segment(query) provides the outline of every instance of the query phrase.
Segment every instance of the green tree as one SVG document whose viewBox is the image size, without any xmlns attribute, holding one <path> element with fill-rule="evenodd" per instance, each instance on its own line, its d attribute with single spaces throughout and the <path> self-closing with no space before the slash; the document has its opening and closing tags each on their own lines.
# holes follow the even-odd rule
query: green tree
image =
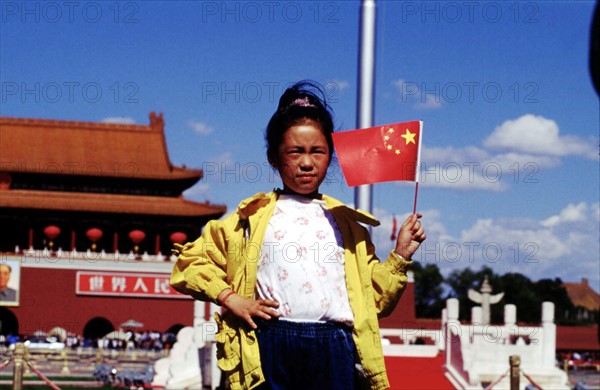
<svg viewBox="0 0 600 390">
<path fill-rule="evenodd" d="M 553 279 L 541 279 L 534 284 L 534 291 L 540 300 L 540 312 L 541 310 L 541 303 L 545 301 L 553 302 L 555 306 L 555 322 L 561 324 L 574 324 L 575 321 L 569 319 L 569 314 L 575 313 L 575 308 L 560 278 Z M 579 322 L 578 324 L 583 324 L 583 322 Z"/>
<path fill-rule="evenodd" d="M 422 267 L 421 263 L 415 261 L 412 266 L 412 270 L 414 274 L 415 284 L 415 309 L 417 318 L 440 318 L 442 310 L 445 304 L 445 299 L 443 296 L 443 278 L 437 265 L 433 264 L 428 264 Z"/>
<path fill-rule="evenodd" d="M 500 306 L 503 311 L 503 306 L 507 304 L 514 304 L 517 309 L 517 319 L 519 322 L 534 323 L 539 323 L 541 310 L 541 302 L 536 295 L 533 287 L 533 283 L 530 279 L 523 275 L 518 273 L 508 273 L 500 276 L 498 286 L 498 291 L 504 291 L 504 296 Z M 503 316 L 503 313 L 499 315 Z"/>
<path fill-rule="evenodd" d="M 445 281 L 437 265 L 414 262 L 412 268 L 415 279 L 415 306 L 417 318 L 440 318 L 447 298 L 453 297 L 459 300 L 460 308 L 459 319 L 464 320 L 470 320 L 471 308 L 479 304 L 473 302 L 468 299 L 468 289 L 480 291 L 483 280 L 487 276 L 492 289 L 492 294 L 504 293 L 502 300 L 498 303 L 491 306 L 491 323 L 504 323 L 504 305 L 513 303 L 517 309 L 517 321 L 536 325 L 541 322 L 541 310 L 543 301 L 549 301 L 555 303 L 555 323 L 560 324 L 584 324 L 584 321 L 576 321 L 570 318 L 575 309 L 560 279 L 544 279 L 534 282 L 526 276 L 519 273 L 508 273 L 501 275 L 494 274 L 492 268 L 484 267 L 478 271 L 467 268 L 452 271 Z M 446 289 L 449 293 L 443 294 Z"/>
</svg>

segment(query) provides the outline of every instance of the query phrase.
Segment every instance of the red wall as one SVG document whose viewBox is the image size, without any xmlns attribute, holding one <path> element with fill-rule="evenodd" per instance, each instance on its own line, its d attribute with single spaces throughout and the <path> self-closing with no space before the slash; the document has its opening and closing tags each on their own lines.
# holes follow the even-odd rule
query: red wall
<svg viewBox="0 0 600 390">
<path fill-rule="evenodd" d="M 414 283 L 408 283 L 406 288 L 395 310 L 387 317 L 380 319 L 380 327 L 385 328 L 413 328 L 416 321 L 415 308 Z"/>
<path fill-rule="evenodd" d="M 144 329 L 163 332 L 176 324 L 191 326 L 193 322 L 193 299 L 178 299 L 98 296 L 76 295 L 76 269 L 61 269 L 21 267 L 20 302 L 19 307 L 6 307 L 16 315 L 19 325 L 19 334 L 28 335 L 37 330 L 48 331 L 54 327 L 58 326 L 76 334 L 82 335 L 85 326 L 94 316 L 107 318 L 117 330 L 120 324 L 132 318 L 145 324 Z M 414 303 L 414 283 L 409 283 L 397 307 L 391 315 L 379 321 L 382 328 L 412 328 L 416 321 Z"/>
<path fill-rule="evenodd" d="M 76 269 L 61 269 L 21 267 L 20 302 L 19 307 L 6 307 L 17 316 L 19 324 L 19 333 L 25 335 L 31 334 L 36 330 L 48 331 L 54 327 L 58 326 L 75 333 L 81 335 L 87 322 L 95 317 L 104 317 L 113 323 L 114 328 L 118 329 L 120 323 L 132 319 L 144 323 L 144 329 L 164 332 L 173 325 L 180 324 L 187 326 L 191 326 L 193 322 L 193 299 L 180 299 L 88 296 L 76 295 Z"/>
</svg>

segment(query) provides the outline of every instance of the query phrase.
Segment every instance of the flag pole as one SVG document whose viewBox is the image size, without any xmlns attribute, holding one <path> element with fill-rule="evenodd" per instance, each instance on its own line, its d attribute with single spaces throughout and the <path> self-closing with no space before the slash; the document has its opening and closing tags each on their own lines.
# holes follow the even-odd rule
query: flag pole
<svg viewBox="0 0 600 390">
<path fill-rule="evenodd" d="M 367 128 L 373 125 L 374 87 L 375 49 L 376 13 L 376 7 L 375 0 L 362 0 L 361 4 L 359 50 L 359 64 L 358 97 L 357 128 Z M 372 185 L 362 185 L 355 188 L 355 207 L 372 213 Z"/>
<path fill-rule="evenodd" d="M 417 158 L 415 170 L 415 189 L 413 209 L 413 214 L 416 214 L 417 202 L 419 185 L 420 175 L 421 150 L 423 135 L 423 121 L 421 120 L 419 124 L 419 133 L 417 151 Z"/>
<path fill-rule="evenodd" d="M 413 214 L 417 213 L 416 212 L 417 204 L 418 190 L 419 186 L 419 182 L 417 180 L 415 187 L 414 201 L 413 208 Z"/>
</svg>

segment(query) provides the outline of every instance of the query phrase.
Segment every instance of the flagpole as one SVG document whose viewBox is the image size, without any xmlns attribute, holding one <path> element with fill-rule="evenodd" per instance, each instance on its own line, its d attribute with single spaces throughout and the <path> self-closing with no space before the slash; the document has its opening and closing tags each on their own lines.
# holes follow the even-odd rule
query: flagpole
<svg viewBox="0 0 600 390">
<path fill-rule="evenodd" d="M 416 180 L 414 199 L 413 210 L 413 214 L 417 213 L 416 212 L 417 204 L 418 190 L 419 186 L 419 182 L 417 181 Z"/>
<path fill-rule="evenodd" d="M 375 0 L 362 0 L 361 4 L 359 50 L 359 69 L 358 92 L 357 128 L 367 128 L 373 126 L 374 86 L 375 52 L 376 9 Z M 372 213 L 372 185 L 362 185 L 355 188 L 355 207 Z"/>
<path fill-rule="evenodd" d="M 421 149 L 423 136 L 423 122 L 422 119 L 419 123 L 419 132 L 417 150 L 417 159 L 415 169 L 415 189 L 413 209 L 413 214 L 416 213 L 418 193 L 420 176 Z"/>
</svg>

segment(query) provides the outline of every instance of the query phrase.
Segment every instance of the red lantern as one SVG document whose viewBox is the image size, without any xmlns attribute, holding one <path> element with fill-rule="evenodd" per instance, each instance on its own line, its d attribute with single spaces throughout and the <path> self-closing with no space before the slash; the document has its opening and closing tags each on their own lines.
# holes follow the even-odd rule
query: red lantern
<svg viewBox="0 0 600 390">
<path fill-rule="evenodd" d="M 103 235 L 103 231 L 97 228 L 91 228 L 87 230 L 86 235 L 90 241 L 94 242 L 94 243 L 98 241 Z"/>
<path fill-rule="evenodd" d="M 55 239 L 60 233 L 61 232 L 60 228 L 54 225 L 48 225 L 44 230 L 44 234 L 51 240 Z"/>
<path fill-rule="evenodd" d="M 134 230 L 129 233 L 129 237 L 134 244 L 134 252 L 138 254 L 139 249 L 139 245 L 138 244 L 145 238 L 145 234 L 143 231 L 139 230 Z"/>
<path fill-rule="evenodd" d="M 44 229 L 44 233 L 50 240 L 48 244 L 48 246 L 52 251 L 54 244 L 53 240 L 59 235 L 61 231 L 60 228 L 54 225 L 49 225 Z"/>
<path fill-rule="evenodd" d="M 145 234 L 143 231 L 139 230 L 134 230 L 129 233 L 129 237 L 135 244 L 139 244 L 145 238 Z"/>
<path fill-rule="evenodd" d="M 181 244 L 187 240 L 187 236 L 185 233 L 181 232 L 175 232 L 171 234 L 170 237 L 171 242 Z"/>
<path fill-rule="evenodd" d="M 92 240 L 91 250 L 94 251 L 96 250 L 97 246 L 96 242 L 102 237 L 103 233 L 100 229 L 96 228 L 91 228 L 87 230 L 86 235 L 91 242 Z"/>
</svg>

